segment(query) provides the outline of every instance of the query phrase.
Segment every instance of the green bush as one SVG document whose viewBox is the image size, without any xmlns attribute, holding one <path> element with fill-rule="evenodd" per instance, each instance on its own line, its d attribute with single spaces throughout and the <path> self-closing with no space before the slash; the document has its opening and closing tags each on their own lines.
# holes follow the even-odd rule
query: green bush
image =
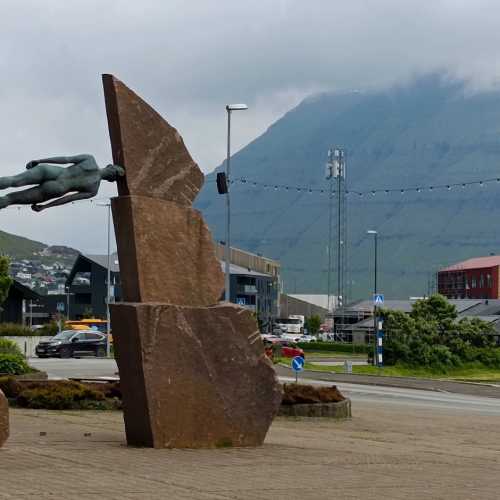
<svg viewBox="0 0 500 500">
<path fill-rule="evenodd" d="M 7 336 L 35 336 L 40 334 L 32 330 L 28 327 L 20 324 L 12 323 L 0 323 L 0 337 Z"/>
<path fill-rule="evenodd" d="M 330 351 L 350 353 L 367 354 L 373 347 L 363 344 L 356 344 L 336 342 L 315 342 L 303 343 L 299 342 L 297 345 L 305 351 L 312 351 L 316 352 L 325 351 Z"/>
<path fill-rule="evenodd" d="M 421 366 L 440 372 L 445 372 L 451 368 L 460 366 L 465 363 L 478 363 L 484 366 L 495 367 L 500 367 L 500 349 L 494 345 L 495 330 L 493 325 L 476 318 L 472 319 L 466 318 L 457 320 L 456 308 L 440 295 L 435 295 L 429 298 L 416 301 L 410 314 L 399 311 L 382 310 L 381 315 L 384 321 L 384 364 L 389 365 L 399 364 L 414 367 Z"/>
<path fill-rule="evenodd" d="M 13 354 L 0 354 L 0 373 L 2 374 L 19 375 L 31 372 L 32 370 L 22 356 L 17 355 Z"/>
<path fill-rule="evenodd" d="M 60 410 L 75 409 L 103 409 L 108 410 L 121 408 L 121 392 L 118 383 L 111 384 L 83 383 L 62 380 L 58 381 L 32 381 L 16 380 L 12 377 L 0 377 L 0 390 L 11 400 L 12 404 L 27 408 Z"/>
<path fill-rule="evenodd" d="M 43 327 L 37 330 L 36 331 L 36 335 L 43 336 L 48 336 L 52 337 L 56 335 L 59 331 L 59 326 L 57 322 L 54 321 L 47 324 L 43 325 Z"/>
<path fill-rule="evenodd" d="M 0 338 L 0 355 L 5 354 L 12 354 L 21 357 L 23 357 L 23 353 L 21 351 L 19 347 L 15 342 L 8 339 L 2 338 Z"/>
<path fill-rule="evenodd" d="M 19 406 L 27 408 L 40 409 L 51 409 L 58 410 L 79 408 L 79 403 L 84 400 L 95 401 L 103 401 L 105 398 L 102 392 L 95 391 L 80 384 L 73 384 L 60 387 L 42 387 L 23 390 L 17 397 L 16 401 Z"/>
</svg>

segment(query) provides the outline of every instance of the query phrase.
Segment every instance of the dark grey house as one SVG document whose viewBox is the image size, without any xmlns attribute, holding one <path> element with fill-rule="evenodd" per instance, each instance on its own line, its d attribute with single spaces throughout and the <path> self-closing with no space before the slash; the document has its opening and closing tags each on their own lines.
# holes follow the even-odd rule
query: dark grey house
<svg viewBox="0 0 500 500">
<path fill-rule="evenodd" d="M 107 269 L 108 259 L 107 255 L 88 255 L 80 254 L 76 260 L 66 282 L 66 286 L 69 291 L 69 313 L 70 319 L 80 319 L 85 316 L 90 316 L 106 319 L 107 280 Z M 110 259 L 111 279 L 111 301 L 121 301 L 121 296 L 119 266 L 116 254 L 112 254 Z"/>
<path fill-rule="evenodd" d="M 0 308 L 0 322 L 6 322 L 22 324 L 24 320 L 24 315 L 28 307 L 27 305 L 30 301 L 37 302 L 40 298 L 40 296 L 29 288 L 14 280 L 14 281 L 9 290 L 7 298 Z"/>
</svg>

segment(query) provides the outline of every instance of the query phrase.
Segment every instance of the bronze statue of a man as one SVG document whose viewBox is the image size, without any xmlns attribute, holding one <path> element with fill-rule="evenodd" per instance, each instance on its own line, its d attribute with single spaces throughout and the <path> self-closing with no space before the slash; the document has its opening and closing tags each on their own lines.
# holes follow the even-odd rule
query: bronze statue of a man
<svg viewBox="0 0 500 500">
<path fill-rule="evenodd" d="M 26 166 L 27 171 L 17 175 L 5 177 L 0 177 L 0 189 L 33 185 L 34 187 L 24 190 L 10 193 L 0 198 L 0 209 L 16 204 L 30 204 L 32 209 L 37 212 L 45 209 L 79 200 L 91 198 L 97 194 L 101 180 L 106 180 L 114 183 L 118 177 L 125 175 L 123 167 L 116 165 L 107 165 L 104 169 L 99 168 L 93 156 L 83 154 L 75 156 L 48 158 L 30 161 Z M 67 167 L 56 166 L 71 164 Z M 50 200 L 55 200 L 48 203 L 40 205 Z"/>
</svg>

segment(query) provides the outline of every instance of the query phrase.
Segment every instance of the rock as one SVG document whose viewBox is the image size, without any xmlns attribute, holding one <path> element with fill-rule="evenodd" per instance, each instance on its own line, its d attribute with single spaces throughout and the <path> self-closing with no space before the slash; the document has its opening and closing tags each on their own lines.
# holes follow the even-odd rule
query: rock
<svg viewBox="0 0 500 500">
<path fill-rule="evenodd" d="M 9 436 L 9 410 L 8 403 L 7 399 L 0 389 L 0 449 L 7 440 Z"/>
<path fill-rule="evenodd" d="M 216 304 L 221 298 L 224 287 L 224 276 L 220 263 L 216 257 L 211 235 L 200 213 L 195 209 L 159 199 L 136 196 L 120 197 L 112 200 L 113 215 L 121 273 L 123 299 L 128 302 L 161 302 L 180 305 L 205 306 Z"/>
<path fill-rule="evenodd" d="M 282 394 L 271 362 L 267 359 L 256 323 L 250 312 L 232 304 L 224 304 L 201 308 L 162 304 L 120 303 L 111 306 L 111 319 L 123 394 L 124 412 L 127 441 L 131 445 L 161 448 L 187 448 L 261 445 L 281 402 Z"/>
<path fill-rule="evenodd" d="M 126 176 L 118 180 L 119 195 L 138 195 L 155 197 L 187 205 L 191 205 L 203 184 L 204 176 L 189 154 L 179 133 L 171 126 L 150 106 L 119 80 L 111 75 L 103 75 L 104 92 L 114 163 L 123 166 L 126 171 Z"/>
</svg>

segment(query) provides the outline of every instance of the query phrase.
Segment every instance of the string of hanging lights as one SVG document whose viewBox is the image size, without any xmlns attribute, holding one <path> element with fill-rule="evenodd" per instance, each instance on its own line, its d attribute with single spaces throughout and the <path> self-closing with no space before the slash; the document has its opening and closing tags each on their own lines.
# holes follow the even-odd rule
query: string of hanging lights
<svg viewBox="0 0 500 500">
<path fill-rule="evenodd" d="M 396 188 L 380 188 L 361 191 L 350 189 L 345 191 L 345 195 L 356 195 L 361 197 L 366 195 L 370 196 L 374 196 L 378 194 L 392 194 L 397 193 L 402 194 L 415 192 L 419 193 L 427 191 L 444 190 L 451 190 L 457 188 L 466 188 L 472 186 L 476 186 L 483 187 L 494 182 L 500 184 L 500 177 L 464 182 L 456 182 L 444 184 L 426 185 Z M 330 191 L 325 188 L 320 188 L 309 186 L 285 185 L 281 184 L 265 183 L 242 177 L 232 179 L 229 184 L 240 184 L 247 185 L 254 188 L 261 188 L 267 190 L 310 193 L 329 195 Z M 335 196 L 335 190 L 330 195 Z"/>
</svg>

